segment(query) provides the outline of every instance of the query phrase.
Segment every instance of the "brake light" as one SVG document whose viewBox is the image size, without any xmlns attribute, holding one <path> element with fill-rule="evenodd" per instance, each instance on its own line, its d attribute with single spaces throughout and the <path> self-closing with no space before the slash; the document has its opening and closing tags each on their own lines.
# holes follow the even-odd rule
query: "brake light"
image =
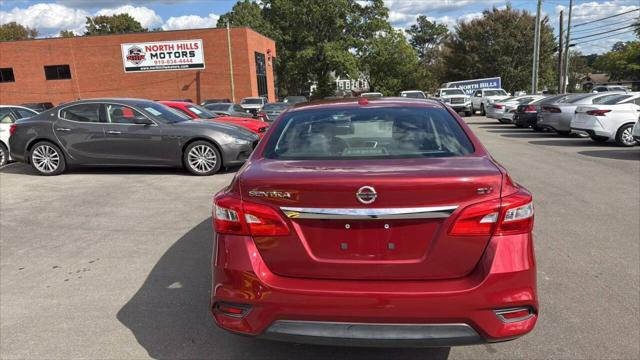
<svg viewBox="0 0 640 360">
<path fill-rule="evenodd" d="M 12 135 L 14 134 L 17 129 L 17 125 L 15 124 L 11 124 L 9 128 L 9 134 Z"/>
<path fill-rule="evenodd" d="M 587 115 L 598 116 L 606 116 L 604 115 L 612 110 L 608 110 L 598 109 L 596 110 L 591 110 L 586 112 Z"/>
<path fill-rule="evenodd" d="M 521 189 L 519 192 L 502 198 L 486 201 L 468 206 L 460 214 L 450 229 L 449 234 L 453 236 L 484 236 L 516 234 L 526 233 L 532 230 L 533 224 L 534 212 L 531 194 Z"/>
<path fill-rule="evenodd" d="M 286 222 L 278 211 L 268 206 L 260 204 L 243 201 L 234 197 L 225 194 L 217 196 L 214 200 L 214 217 L 215 231 L 218 233 L 241 235 L 264 236 L 277 236 L 288 235 L 290 231 Z"/>
<path fill-rule="evenodd" d="M 494 103 L 493 108 L 499 109 L 503 109 L 504 107 L 504 105 L 496 104 L 495 105 Z"/>
<path fill-rule="evenodd" d="M 537 111 L 536 106 L 534 105 L 526 105 L 523 110 L 524 113 L 536 113 Z"/>
<path fill-rule="evenodd" d="M 267 117 L 266 113 L 262 112 L 258 112 L 256 116 L 261 119 L 263 119 L 263 120 L 267 118 Z"/>
<path fill-rule="evenodd" d="M 561 113 L 561 109 L 557 107 L 551 106 L 543 106 L 542 109 L 543 112 L 556 113 Z"/>
</svg>

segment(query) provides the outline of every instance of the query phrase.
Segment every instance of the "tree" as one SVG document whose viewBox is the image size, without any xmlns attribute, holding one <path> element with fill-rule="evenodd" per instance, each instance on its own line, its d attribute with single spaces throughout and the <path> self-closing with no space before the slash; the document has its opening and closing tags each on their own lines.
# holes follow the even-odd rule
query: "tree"
<svg viewBox="0 0 640 360">
<path fill-rule="evenodd" d="M 418 53 L 418 55 L 423 62 L 429 64 L 435 57 L 435 53 L 442 42 L 449 33 L 448 29 L 445 25 L 430 21 L 429 21 L 426 16 L 420 16 L 416 19 L 416 24 L 411 25 L 409 29 L 406 31 L 410 38 L 409 42 Z"/>
<path fill-rule="evenodd" d="M 611 51 L 603 54 L 596 59 L 593 65 L 594 69 L 604 72 L 608 74 L 611 80 L 640 80 L 640 41 L 630 41 L 623 44 L 616 43 Z"/>
<path fill-rule="evenodd" d="M 39 34 L 37 30 L 22 25 L 15 22 L 10 22 L 5 24 L 0 25 L 0 41 L 13 41 L 18 40 L 31 39 L 36 38 Z"/>
<path fill-rule="evenodd" d="M 513 92 L 530 88 L 533 50 L 533 37 L 535 25 L 535 17 L 527 12 L 515 10 L 508 4 L 504 9 L 485 10 L 482 17 L 468 22 L 459 22 L 456 26 L 453 34 L 445 44 L 449 49 L 445 58 L 447 66 L 446 76 L 449 81 L 501 76 L 503 87 L 508 91 Z M 553 63 L 553 50 L 556 46 L 552 29 L 546 16 L 541 22 L 539 77 L 539 87 L 549 86 L 554 83 L 556 64 Z"/>
<path fill-rule="evenodd" d="M 388 96 L 398 95 L 400 91 L 415 87 L 416 70 L 418 65 L 418 59 L 417 54 L 400 31 L 390 29 L 389 31 L 375 35 L 368 43 L 363 52 L 360 59 L 360 67 L 370 86 L 370 91 L 378 91 Z"/>
<path fill-rule="evenodd" d="M 74 37 L 76 36 L 74 32 L 70 30 L 63 30 L 59 32 L 59 37 L 65 38 L 69 38 Z"/>
<path fill-rule="evenodd" d="M 228 21 L 231 26 L 246 26 L 251 28 L 257 32 L 266 36 L 272 36 L 273 31 L 271 26 L 264 18 L 262 14 L 262 9 L 258 3 L 250 0 L 243 0 L 237 2 L 230 11 L 220 16 L 217 22 L 217 27 L 220 28 L 226 27 Z"/>
<path fill-rule="evenodd" d="M 124 33 L 147 32 L 149 29 L 143 28 L 140 23 L 128 14 L 124 13 L 120 14 L 115 14 L 110 16 L 106 15 L 101 15 L 93 17 L 86 17 L 86 28 L 85 35 L 115 34 Z"/>
</svg>

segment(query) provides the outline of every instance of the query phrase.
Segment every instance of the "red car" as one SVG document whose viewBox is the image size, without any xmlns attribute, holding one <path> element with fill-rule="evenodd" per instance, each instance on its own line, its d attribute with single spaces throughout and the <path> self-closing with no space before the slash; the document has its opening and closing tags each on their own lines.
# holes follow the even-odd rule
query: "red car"
<svg viewBox="0 0 640 360">
<path fill-rule="evenodd" d="M 257 134 L 262 138 L 265 134 L 269 127 L 269 125 L 263 121 L 247 118 L 224 116 L 219 116 L 212 113 L 203 107 L 190 102 L 178 101 L 160 101 L 158 102 L 170 107 L 182 113 L 195 120 L 208 120 L 225 122 L 241 126 L 246 128 Z"/>
<path fill-rule="evenodd" d="M 276 121 L 229 186 L 214 196 L 215 249 L 211 302 L 211 310 L 217 324 L 230 332 L 270 339 L 320 344 L 368 346 L 452 346 L 511 340 L 532 331 L 537 320 L 536 270 L 532 236 L 533 218 L 532 194 L 511 180 L 507 172 L 489 154 L 459 116 L 440 102 L 399 98 L 381 98 L 311 104 L 291 109 Z"/>
</svg>

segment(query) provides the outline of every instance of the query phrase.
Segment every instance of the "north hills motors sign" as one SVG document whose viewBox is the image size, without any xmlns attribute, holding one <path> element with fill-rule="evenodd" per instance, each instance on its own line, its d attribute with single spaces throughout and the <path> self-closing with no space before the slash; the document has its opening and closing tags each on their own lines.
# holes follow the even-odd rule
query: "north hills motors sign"
<svg viewBox="0 0 640 360">
<path fill-rule="evenodd" d="M 139 43 L 133 43 L 121 44 L 122 56 L 125 73 L 126 72 L 161 71 L 203 69 L 205 68 L 202 40 L 199 39 L 195 40 L 185 40 Z"/>
</svg>

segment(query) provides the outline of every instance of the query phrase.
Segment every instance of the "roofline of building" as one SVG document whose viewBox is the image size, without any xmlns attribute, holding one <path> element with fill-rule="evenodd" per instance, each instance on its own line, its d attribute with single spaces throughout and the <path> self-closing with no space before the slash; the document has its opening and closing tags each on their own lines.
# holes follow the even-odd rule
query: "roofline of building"
<svg viewBox="0 0 640 360">
<path fill-rule="evenodd" d="M 226 30 L 226 28 L 209 27 L 207 28 L 179 29 L 173 30 L 152 30 L 145 32 L 134 32 L 122 33 L 106 34 L 84 35 L 79 35 L 72 37 L 64 38 L 66 37 L 52 37 L 38 38 L 15 40 L 0 40 L 0 44 L 23 42 L 36 41 L 59 40 L 66 40 L 80 38 L 98 37 L 117 36 L 138 35 L 145 34 L 164 33 L 183 32 L 192 31 L 215 30 L 217 31 Z M 247 29 L 265 38 L 275 42 L 275 40 L 269 37 L 258 32 L 250 27 L 246 26 L 231 26 L 232 29 Z"/>
</svg>

